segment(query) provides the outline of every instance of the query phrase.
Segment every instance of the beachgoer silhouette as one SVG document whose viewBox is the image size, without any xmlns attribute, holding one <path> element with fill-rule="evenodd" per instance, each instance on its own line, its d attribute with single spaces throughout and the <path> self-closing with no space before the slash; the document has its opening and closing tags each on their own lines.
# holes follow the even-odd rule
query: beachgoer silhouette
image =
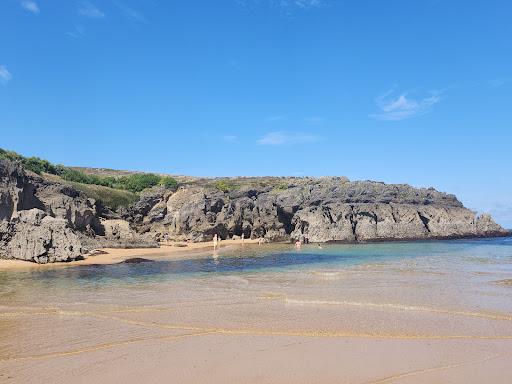
<svg viewBox="0 0 512 384">
<path fill-rule="evenodd" d="M 218 244 L 218 235 L 216 234 L 214 234 L 213 239 L 213 246 L 214 252 L 217 248 Z"/>
</svg>

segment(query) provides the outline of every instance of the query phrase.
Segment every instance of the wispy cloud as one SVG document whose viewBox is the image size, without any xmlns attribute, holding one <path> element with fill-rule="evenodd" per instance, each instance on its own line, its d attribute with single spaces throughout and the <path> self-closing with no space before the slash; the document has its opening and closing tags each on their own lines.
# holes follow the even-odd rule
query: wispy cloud
<svg viewBox="0 0 512 384">
<path fill-rule="evenodd" d="M 236 142 L 238 139 L 238 137 L 234 135 L 224 135 L 223 138 L 224 141 L 231 143 Z"/>
<path fill-rule="evenodd" d="M 78 12 L 81 15 L 85 17 L 98 19 L 103 18 L 107 15 L 103 12 L 95 6 L 95 5 L 88 1 L 83 1 L 80 5 Z"/>
<path fill-rule="evenodd" d="M 300 8 L 305 9 L 317 7 L 324 5 L 327 0 L 235 0 L 238 4 L 243 6 L 256 5 L 266 5 L 277 8 Z"/>
<path fill-rule="evenodd" d="M 35 14 L 37 14 L 41 11 L 40 10 L 37 3 L 35 1 L 25 0 L 20 2 L 21 6 L 26 10 Z"/>
<path fill-rule="evenodd" d="M 282 3 L 292 3 L 297 6 L 302 8 L 306 8 L 315 7 L 322 5 L 322 1 L 320 0 L 291 0 L 289 1 L 279 1 Z"/>
<path fill-rule="evenodd" d="M 69 37 L 71 37 L 75 39 L 79 39 L 85 36 L 85 30 L 83 27 L 79 26 L 75 26 L 73 31 L 70 31 L 66 33 Z"/>
<path fill-rule="evenodd" d="M 128 6 L 123 2 L 119 0 L 113 0 L 113 4 L 123 13 L 126 18 L 133 21 L 142 23 L 146 23 L 147 21 L 144 15 L 140 12 Z"/>
<path fill-rule="evenodd" d="M 304 119 L 305 122 L 311 125 L 320 125 L 326 120 L 322 117 L 318 116 L 312 116 Z"/>
<path fill-rule="evenodd" d="M 4 85 L 5 85 L 12 79 L 12 75 L 4 65 L 0 65 L 0 83 Z"/>
<path fill-rule="evenodd" d="M 286 119 L 286 115 L 272 115 L 274 116 L 269 116 L 265 118 L 265 121 L 270 122 L 278 121 Z"/>
<path fill-rule="evenodd" d="M 281 131 L 276 131 L 268 133 L 259 139 L 257 140 L 258 144 L 263 145 L 271 145 L 271 146 L 295 144 L 308 143 L 319 141 L 320 139 L 319 137 L 311 134 L 299 132 Z"/>
<path fill-rule="evenodd" d="M 512 78 L 508 77 L 504 77 L 500 78 L 496 78 L 488 81 L 488 85 L 491 87 L 495 88 L 500 87 L 506 84 L 511 81 L 512 81 Z"/>
<path fill-rule="evenodd" d="M 369 116 L 379 120 L 395 121 L 403 120 L 422 115 L 429 112 L 433 106 L 441 101 L 441 96 L 435 92 L 431 92 L 429 96 L 422 98 L 414 98 L 405 93 L 396 95 L 394 90 L 390 90 L 375 100 L 380 112 Z"/>
</svg>

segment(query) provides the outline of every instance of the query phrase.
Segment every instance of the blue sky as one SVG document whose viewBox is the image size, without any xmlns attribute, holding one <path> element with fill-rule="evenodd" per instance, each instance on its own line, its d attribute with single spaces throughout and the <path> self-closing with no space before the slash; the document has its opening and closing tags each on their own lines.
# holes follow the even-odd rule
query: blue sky
<svg viewBox="0 0 512 384">
<path fill-rule="evenodd" d="M 512 1 L 393 0 L 381 1 L 289 0 L 104 0 L 86 1 L 58 0 L 1 0 L 0 7 L 0 146 L 28 155 L 36 155 L 58 163 L 198 175 L 344 175 L 352 179 L 368 179 L 436 188 L 456 194 L 469 208 L 493 213 L 499 222 L 512 228 L 512 22 Z"/>
</svg>

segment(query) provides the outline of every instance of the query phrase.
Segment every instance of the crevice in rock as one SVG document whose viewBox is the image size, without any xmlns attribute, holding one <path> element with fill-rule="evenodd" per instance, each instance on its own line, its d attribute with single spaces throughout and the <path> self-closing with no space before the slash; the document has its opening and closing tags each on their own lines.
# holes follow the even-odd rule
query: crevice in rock
<svg viewBox="0 0 512 384">
<path fill-rule="evenodd" d="M 424 226 L 427 231 L 428 232 L 430 233 L 431 231 L 428 225 L 430 220 L 426 217 L 424 216 L 419 212 L 418 211 L 418 215 Z"/>
<path fill-rule="evenodd" d="M 349 206 L 351 207 L 351 213 L 349 213 L 346 217 L 348 218 L 351 225 L 351 227 L 352 233 L 356 242 L 358 241 L 358 237 L 356 233 L 357 221 L 354 217 L 353 210 L 353 206 Z"/>
<path fill-rule="evenodd" d="M 357 215 L 368 217 L 372 219 L 377 223 L 377 215 L 374 213 L 363 211 L 362 212 L 358 212 Z"/>
<path fill-rule="evenodd" d="M 394 222 L 397 223 L 399 222 L 399 219 L 397 218 L 395 210 L 393 206 L 391 206 L 391 214 Z"/>
<path fill-rule="evenodd" d="M 278 206 L 277 207 L 277 211 L 278 221 L 283 224 L 284 229 L 286 234 L 289 235 L 291 234 L 294 228 L 294 224 L 293 226 L 292 221 L 294 214 L 294 212 L 289 212 L 285 211 L 282 207 Z"/>
<path fill-rule="evenodd" d="M 330 224 L 335 224 L 335 222 L 333 218 L 329 207 L 323 206 L 322 209 L 324 216 L 329 219 Z"/>
</svg>

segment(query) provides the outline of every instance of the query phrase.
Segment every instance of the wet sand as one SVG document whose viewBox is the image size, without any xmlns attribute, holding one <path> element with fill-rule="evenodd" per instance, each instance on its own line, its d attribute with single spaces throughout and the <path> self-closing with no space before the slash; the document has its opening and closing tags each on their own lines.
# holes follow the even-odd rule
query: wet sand
<svg viewBox="0 0 512 384">
<path fill-rule="evenodd" d="M 369 262 L 356 265 L 314 264 L 282 269 L 246 270 L 201 274 L 149 273 L 149 267 L 140 265 L 91 266 L 30 272 L 4 271 L 0 276 L 0 383 L 160 383 L 164 382 L 211 383 L 504 383 L 512 383 L 512 287 L 495 283 L 512 277 L 512 258 L 506 252 L 498 257 L 480 257 L 481 247 L 474 251 L 445 253 L 435 256 Z M 233 249 L 215 256 L 220 264 L 241 250 Z M 111 273 L 121 267 L 126 279 Z M 296 255 L 314 251 L 314 247 L 306 247 Z M 90 278 L 90 273 L 106 277 Z M 199 257 L 214 257 L 210 252 Z M 181 264 L 171 264 L 172 270 Z M 119 257 L 136 256 L 130 253 Z"/>
</svg>

